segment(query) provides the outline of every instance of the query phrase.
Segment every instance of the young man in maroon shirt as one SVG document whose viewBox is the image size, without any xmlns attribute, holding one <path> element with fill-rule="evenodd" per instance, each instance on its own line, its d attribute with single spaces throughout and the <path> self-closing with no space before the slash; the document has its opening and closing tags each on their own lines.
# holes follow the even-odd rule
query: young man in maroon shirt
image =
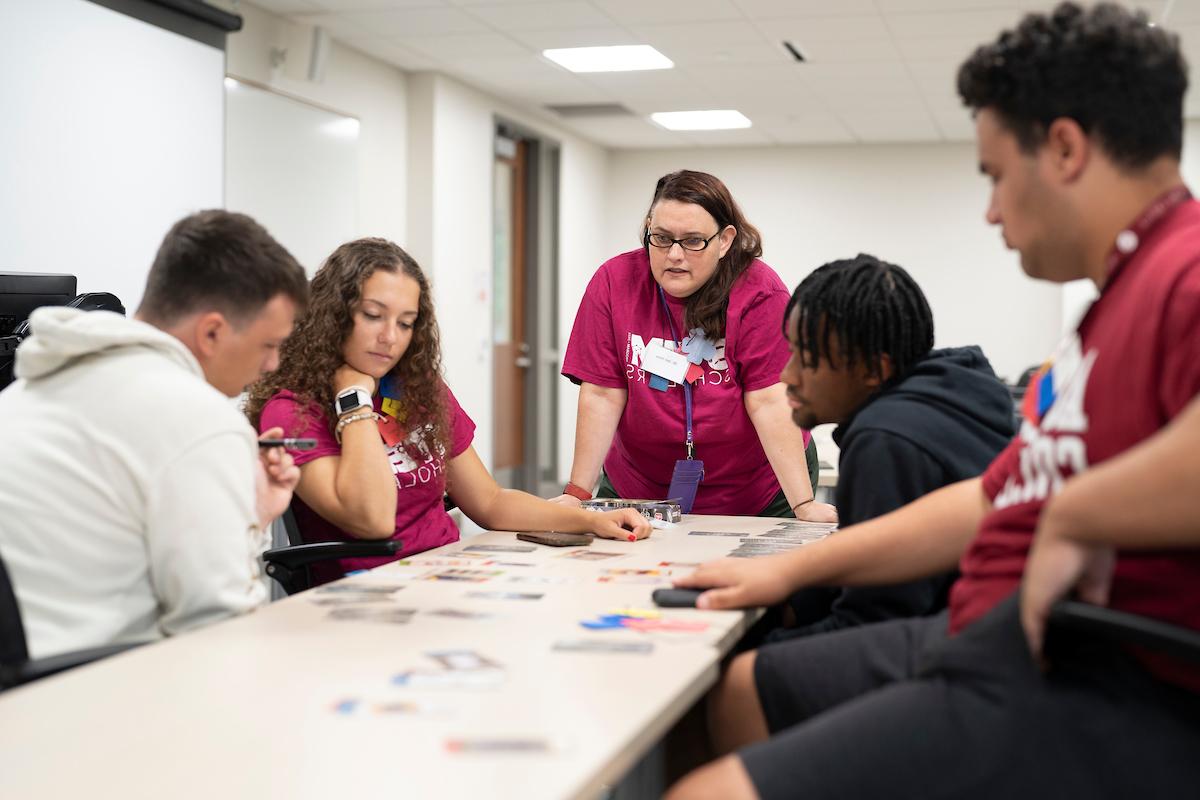
<svg viewBox="0 0 1200 800">
<path fill-rule="evenodd" d="M 1112 4 L 1085 10 L 1065 2 L 1049 15 L 1032 15 L 972 55 L 959 71 L 958 91 L 975 116 L 980 168 L 993 184 L 988 214 L 1031 277 L 1058 282 L 1090 277 L 1102 294 L 1030 387 L 1020 433 L 981 478 L 960 482 L 824 542 L 771 558 L 706 564 L 678 585 L 708 589 L 697 604 L 704 609 L 772 605 L 802 586 L 894 584 L 960 565 L 947 615 L 891 622 L 764 647 L 735 659 L 714 697 L 713 732 L 717 746 L 738 751 L 691 774 L 673 789 L 670 799 L 705 797 L 1113 797 L 1178 795 L 1200 784 L 1200 671 L 1176 661 L 1075 635 L 1055 634 L 1041 663 L 1046 618 L 1052 603 L 1068 595 L 1193 628 L 1200 628 L 1200 529 L 1194 497 L 1200 466 L 1183 469 L 1183 455 L 1155 460 L 1174 426 L 1194 433 L 1200 413 L 1181 413 L 1200 389 L 1200 204 L 1192 200 L 1179 175 L 1186 68 L 1175 36 Z M 1163 482 L 1138 478 L 1142 500 L 1129 498 L 1138 465 Z M 1100 524 L 1110 512 L 1125 524 Z"/>
</svg>

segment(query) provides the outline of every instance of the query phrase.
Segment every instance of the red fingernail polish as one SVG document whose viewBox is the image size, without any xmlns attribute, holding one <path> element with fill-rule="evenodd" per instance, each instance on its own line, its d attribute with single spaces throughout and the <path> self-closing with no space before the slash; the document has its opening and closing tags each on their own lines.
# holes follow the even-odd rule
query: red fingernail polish
<svg viewBox="0 0 1200 800">
<path fill-rule="evenodd" d="M 628 539 L 631 542 L 636 541 L 636 536 L 633 534 L 629 534 Z"/>
</svg>

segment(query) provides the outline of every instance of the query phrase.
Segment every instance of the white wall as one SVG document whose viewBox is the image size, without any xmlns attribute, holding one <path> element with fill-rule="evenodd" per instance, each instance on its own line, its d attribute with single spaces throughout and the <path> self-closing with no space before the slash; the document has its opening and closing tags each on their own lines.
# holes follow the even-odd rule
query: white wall
<svg viewBox="0 0 1200 800">
<path fill-rule="evenodd" d="M 412 253 L 431 275 L 441 329 L 447 381 L 477 425 L 475 446 L 485 464 L 491 464 L 493 427 L 492 410 L 492 174 L 494 129 L 498 117 L 524 126 L 560 144 L 560 296 L 561 320 L 560 341 L 564 342 L 587 279 L 606 256 L 602 222 L 606 198 L 604 181 L 608 152 L 445 76 L 423 73 L 410 76 L 410 112 L 408 220 Z M 559 386 L 560 426 L 560 468 L 569 470 L 573 442 L 576 393 L 564 378 Z"/>
<path fill-rule="evenodd" d="M 655 179 L 672 170 L 684 167 L 712 172 L 726 182 L 751 223 L 763 233 L 765 261 L 775 268 L 790 289 L 821 263 L 866 252 L 905 267 L 921 285 L 934 313 L 937 346 L 980 344 L 1001 376 L 1013 377 L 1050 354 L 1061 332 L 1061 288 L 1031 281 L 1022 274 L 1016 254 L 1005 250 L 999 234 L 983 221 L 989 185 L 978 173 L 973 145 L 933 145 L 779 148 L 615 152 L 610 170 L 608 230 L 613 249 L 634 247 L 638 223 L 651 198 Z"/>
<path fill-rule="evenodd" d="M 120 298 L 131 314 L 139 305 L 149 267 L 165 233 L 182 215 L 222 205 L 223 51 L 84 0 L 45 0 L 35 3 L 0 2 L 0 69 L 5 123 L 0 126 L 0 149 L 4 154 L 0 194 L 0 270 L 75 274 L 79 292 L 112 292 Z"/>
<path fill-rule="evenodd" d="M 315 82 L 297 78 L 284 66 L 272 67 L 271 49 L 292 46 L 291 60 L 301 57 L 293 40 L 294 24 L 243 2 L 236 10 L 244 18 L 244 29 L 228 37 L 227 73 L 360 120 L 357 173 L 358 213 L 356 236 L 383 236 L 404 245 L 406 234 L 406 204 L 407 78 L 405 72 L 332 41 L 323 81 Z M 320 265 L 305 263 L 310 272 Z"/>
</svg>

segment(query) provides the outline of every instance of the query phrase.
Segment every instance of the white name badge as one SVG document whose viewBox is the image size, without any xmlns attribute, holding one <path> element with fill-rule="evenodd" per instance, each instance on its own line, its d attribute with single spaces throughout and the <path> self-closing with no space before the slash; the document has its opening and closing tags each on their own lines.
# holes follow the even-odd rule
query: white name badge
<svg viewBox="0 0 1200 800">
<path fill-rule="evenodd" d="M 677 384 L 683 383 L 689 367 L 689 363 L 686 356 L 667 349 L 662 344 L 655 344 L 648 347 L 643 351 L 642 366 L 643 370 Z"/>
</svg>

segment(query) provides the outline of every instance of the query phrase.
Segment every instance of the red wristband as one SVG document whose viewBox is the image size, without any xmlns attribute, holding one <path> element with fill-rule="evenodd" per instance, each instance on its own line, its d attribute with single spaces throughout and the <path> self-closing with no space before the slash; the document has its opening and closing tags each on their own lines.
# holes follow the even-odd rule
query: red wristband
<svg viewBox="0 0 1200 800">
<path fill-rule="evenodd" d="M 592 500 L 593 496 L 591 493 L 575 484 L 568 482 L 564 488 L 563 493 L 574 497 L 582 501 Z"/>
</svg>

